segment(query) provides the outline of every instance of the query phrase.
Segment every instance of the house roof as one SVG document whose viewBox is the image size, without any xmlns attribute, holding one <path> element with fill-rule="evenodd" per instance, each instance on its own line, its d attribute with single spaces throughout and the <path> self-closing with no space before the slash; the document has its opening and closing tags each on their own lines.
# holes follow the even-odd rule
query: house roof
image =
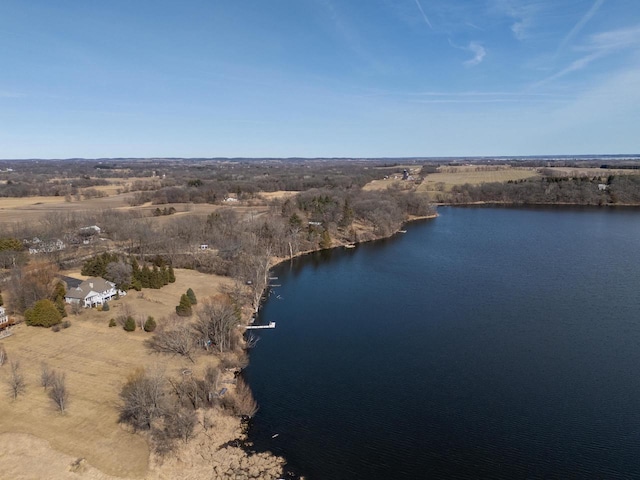
<svg viewBox="0 0 640 480">
<path fill-rule="evenodd" d="M 83 281 L 79 279 L 67 276 L 61 275 L 58 277 L 65 282 L 67 286 L 67 289 L 70 289 L 75 288 L 82 284 Z"/>
<path fill-rule="evenodd" d="M 110 289 L 115 287 L 115 284 L 98 277 L 90 277 L 84 281 L 78 286 L 67 291 L 66 298 L 83 299 L 92 291 L 98 293 L 110 290 Z"/>
</svg>

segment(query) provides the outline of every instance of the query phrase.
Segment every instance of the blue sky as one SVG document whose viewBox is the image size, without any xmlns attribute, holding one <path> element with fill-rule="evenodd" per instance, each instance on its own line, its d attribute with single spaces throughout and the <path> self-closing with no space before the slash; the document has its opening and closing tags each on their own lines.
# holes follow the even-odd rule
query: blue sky
<svg viewBox="0 0 640 480">
<path fill-rule="evenodd" d="M 137 157 L 168 156 L 193 157 L 236 156 L 328 156 L 351 157 L 640 153 L 640 0 L 186 0 L 182 1 L 2 0 L 0 9 L 0 158 Z"/>
</svg>

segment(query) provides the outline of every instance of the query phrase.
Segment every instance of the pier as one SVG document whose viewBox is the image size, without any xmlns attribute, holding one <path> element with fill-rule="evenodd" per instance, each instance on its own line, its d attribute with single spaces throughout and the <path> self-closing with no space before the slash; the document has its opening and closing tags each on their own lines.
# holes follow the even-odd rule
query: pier
<svg viewBox="0 0 640 480">
<path fill-rule="evenodd" d="M 242 327 L 248 330 L 257 329 L 273 329 L 277 326 L 275 322 L 269 322 L 269 324 L 265 325 L 250 325 L 244 326 L 240 325 L 240 327 Z"/>
</svg>

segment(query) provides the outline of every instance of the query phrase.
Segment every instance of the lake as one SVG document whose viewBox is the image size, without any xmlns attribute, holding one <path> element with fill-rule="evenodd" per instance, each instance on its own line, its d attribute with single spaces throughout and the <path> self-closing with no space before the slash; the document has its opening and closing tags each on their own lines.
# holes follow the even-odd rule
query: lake
<svg viewBox="0 0 640 480">
<path fill-rule="evenodd" d="M 293 469 L 308 479 L 483 478 L 640 478 L 640 211 L 634 210 L 590 209 L 440 208 L 438 219 L 407 224 L 408 232 L 387 240 L 313 254 L 274 269 L 277 284 L 261 312 L 260 322 L 277 321 L 276 330 L 262 330 L 246 373 L 260 407 L 250 433 L 257 446 L 285 456 Z"/>
</svg>

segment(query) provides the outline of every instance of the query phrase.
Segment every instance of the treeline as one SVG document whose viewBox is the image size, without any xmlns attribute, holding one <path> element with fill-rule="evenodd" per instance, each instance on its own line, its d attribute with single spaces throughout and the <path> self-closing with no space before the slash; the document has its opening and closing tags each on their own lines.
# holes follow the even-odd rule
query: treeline
<svg viewBox="0 0 640 480">
<path fill-rule="evenodd" d="M 134 289 L 139 291 L 143 288 L 159 289 L 168 284 L 175 282 L 175 274 L 172 266 L 167 264 L 161 256 L 156 256 L 152 259 L 151 266 L 146 263 L 141 268 L 136 258 L 126 259 L 117 254 L 106 252 L 86 261 L 82 267 L 81 274 L 86 276 L 101 277 L 113 282 L 119 290 L 125 290 Z"/>
<path fill-rule="evenodd" d="M 80 193 L 95 197 L 101 196 L 102 193 L 97 190 L 88 187 L 107 185 L 108 181 L 104 179 L 87 177 L 83 177 L 64 179 L 60 179 L 56 177 L 52 178 L 53 174 L 49 175 L 34 175 L 28 172 L 14 172 L 7 178 L 6 183 L 0 183 L 0 197 L 55 196 L 59 196 L 76 195 Z"/>
<path fill-rule="evenodd" d="M 632 175 L 611 176 L 606 179 L 583 177 L 547 177 L 502 183 L 486 183 L 479 185 L 473 185 L 467 184 L 453 187 L 448 198 L 448 202 L 454 204 L 466 204 L 476 202 L 526 204 L 568 204 L 593 205 L 640 204 L 640 176 Z"/>
</svg>

